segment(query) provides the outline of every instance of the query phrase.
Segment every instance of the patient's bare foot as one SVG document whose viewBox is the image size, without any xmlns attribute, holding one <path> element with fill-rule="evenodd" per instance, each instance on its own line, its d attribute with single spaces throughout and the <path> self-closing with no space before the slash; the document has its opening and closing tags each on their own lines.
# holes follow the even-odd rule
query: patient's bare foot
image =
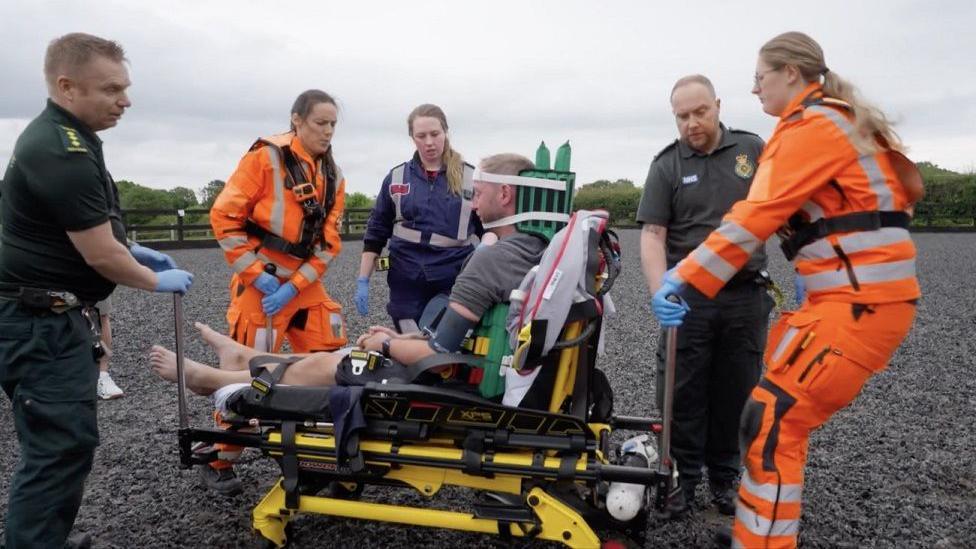
<svg viewBox="0 0 976 549">
<path fill-rule="evenodd" d="M 205 324 L 196 321 L 195 325 L 204 341 L 210 345 L 218 355 L 219 369 L 235 371 L 247 370 L 249 360 L 260 353 L 214 330 Z"/>
<path fill-rule="evenodd" d="M 149 354 L 150 365 L 153 372 L 163 379 L 172 382 L 177 382 L 177 370 L 175 353 L 159 345 L 154 345 Z M 187 388 L 194 393 L 205 396 L 212 394 L 218 387 L 212 387 L 207 383 L 205 370 L 213 370 L 213 368 L 189 359 L 184 359 L 184 374 Z"/>
</svg>

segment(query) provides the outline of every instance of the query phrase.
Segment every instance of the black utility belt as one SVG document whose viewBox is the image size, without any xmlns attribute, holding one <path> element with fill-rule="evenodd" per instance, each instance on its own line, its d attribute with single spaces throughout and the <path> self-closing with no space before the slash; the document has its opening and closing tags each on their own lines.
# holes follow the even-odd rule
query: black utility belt
<svg viewBox="0 0 976 549">
<path fill-rule="evenodd" d="M 55 290 L 26 287 L 20 287 L 15 290 L 8 290 L 0 291 L 0 297 L 16 301 L 24 308 L 34 313 L 62 313 L 77 308 L 94 306 L 94 302 L 83 301 L 71 292 L 63 290 Z"/>
<path fill-rule="evenodd" d="M 772 283 L 771 277 L 766 270 L 760 270 L 758 271 L 740 271 L 733 276 L 725 286 L 727 288 L 746 286 L 759 286 L 768 288 Z"/>
</svg>

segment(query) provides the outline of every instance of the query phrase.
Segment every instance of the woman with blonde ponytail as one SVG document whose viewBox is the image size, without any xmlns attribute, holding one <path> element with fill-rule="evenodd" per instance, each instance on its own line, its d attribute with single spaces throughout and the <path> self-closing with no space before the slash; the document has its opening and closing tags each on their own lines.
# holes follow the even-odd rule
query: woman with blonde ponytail
<svg viewBox="0 0 976 549">
<path fill-rule="evenodd" d="M 365 316 L 369 310 L 369 280 L 376 268 L 377 259 L 389 241 L 389 266 L 388 281 L 391 296 L 386 309 L 400 333 L 418 331 L 417 323 L 426 304 L 436 295 L 449 293 L 464 261 L 478 243 L 483 231 L 480 221 L 471 208 L 471 185 L 473 169 L 449 143 L 447 118 L 441 108 L 431 104 L 424 104 L 415 108 L 407 118 L 408 130 L 416 149 L 412 159 L 393 168 L 386 177 L 367 225 L 355 300 L 358 312 Z"/>
<path fill-rule="evenodd" d="M 734 205 L 718 229 L 669 273 L 653 300 L 658 317 L 672 325 L 681 324 L 685 309 L 664 299 L 690 287 L 712 298 L 770 236 L 780 233 L 781 246 L 807 293 L 798 310 L 784 313 L 769 335 L 764 359 L 767 369 L 742 412 L 740 434 L 744 466 L 733 530 L 722 538 L 734 547 L 794 548 L 797 544 L 809 434 L 854 400 L 871 375 L 882 371 L 911 328 L 920 291 L 915 271 L 916 250 L 909 233 L 910 180 L 918 176 L 912 165 L 899 151 L 902 145 L 885 114 L 859 97 L 854 87 L 829 68 L 820 45 L 804 33 L 788 32 L 773 38 L 760 49 L 752 92 L 757 95 L 765 112 L 780 119 L 762 155 L 747 199 Z"/>
</svg>

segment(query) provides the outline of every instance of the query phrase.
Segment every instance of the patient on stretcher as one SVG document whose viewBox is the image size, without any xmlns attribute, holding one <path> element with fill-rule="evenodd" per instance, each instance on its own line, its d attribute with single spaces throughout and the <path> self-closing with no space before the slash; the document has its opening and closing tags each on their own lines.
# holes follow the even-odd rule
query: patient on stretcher
<svg viewBox="0 0 976 549">
<path fill-rule="evenodd" d="M 435 334 L 429 338 L 398 334 L 387 327 L 373 326 L 356 341 L 361 350 L 380 352 L 397 363 L 409 366 L 438 353 L 458 352 L 467 333 L 494 304 L 507 302 L 512 291 L 518 288 L 526 274 L 539 263 L 548 242 L 538 235 L 518 232 L 514 224 L 501 224 L 490 229 L 499 238 L 496 243 L 470 256 L 458 276 Z M 213 347 L 218 356 L 218 367 L 214 368 L 186 359 L 185 376 L 189 390 L 202 395 L 211 395 L 223 387 L 251 383 L 250 361 L 266 354 L 244 346 L 198 322 L 197 327 L 205 341 Z M 291 362 L 278 382 L 287 385 L 323 386 L 340 385 L 362 385 L 371 381 L 382 381 L 377 376 L 385 373 L 352 369 L 342 360 L 351 349 L 332 352 L 323 352 L 302 356 Z M 503 183 L 490 183 L 475 179 L 472 206 L 484 224 L 509 219 L 516 213 L 517 186 Z M 533 168 L 533 162 L 517 154 L 500 154 L 483 159 L 479 168 L 486 173 L 512 176 Z M 173 382 L 177 380 L 175 355 L 164 347 L 154 346 L 150 354 L 152 370 L 162 378 Z M 281 365 L 268 363 L 265 367 L 271 372 Z M 281 355 L 283 362 L 291 355 Z"/>
</svg>

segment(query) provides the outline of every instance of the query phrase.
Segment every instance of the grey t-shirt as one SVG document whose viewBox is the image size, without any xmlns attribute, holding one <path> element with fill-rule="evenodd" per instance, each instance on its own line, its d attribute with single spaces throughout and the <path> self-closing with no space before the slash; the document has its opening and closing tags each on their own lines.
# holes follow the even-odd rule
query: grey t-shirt
<svg viewBox="0 0 976 549">
<path fill-rule="evenodd" d="M 530 234 L 516 233 L 498 241 L 493 245 L 480 248 L 470 255 L 457 278 L 451 292 L 450 300 L 464 306 L 480 317 L 495 304 L 508 302 L 511 291 L 517 288 L 530 269 L 538 264 L 547 246 L 547 242 L 541 238 Z"/>
<path fill-rule="evenodd" d="M 707 236 L 720 225 L 722 218 L 734 203 L 747 196 L 764 144 L 761 138 L 749 132 L 727 128 L 721 125 L 722 137 L 717 149 L 706 155 L 692 149 L 685 143 L 677 140 L 659 153 L 651 164 L 636 218 L 637 222 L 665 226 L 668 230 L 666 240 L 667 264 L 670 269 L 702 243 Z M 765 247 L 759 247 L 742 271 L 754 272 L 766 267 Z"/>
</svg>

